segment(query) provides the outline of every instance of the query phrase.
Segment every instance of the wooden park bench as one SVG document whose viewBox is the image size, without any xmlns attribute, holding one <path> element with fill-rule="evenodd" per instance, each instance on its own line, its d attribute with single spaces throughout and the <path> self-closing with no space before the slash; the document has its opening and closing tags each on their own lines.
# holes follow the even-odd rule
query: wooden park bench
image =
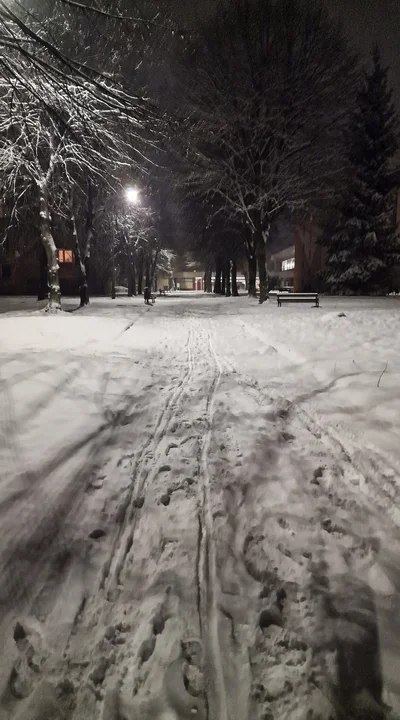
<svg viewBox="0 0 400 720">
<path fill-rule="evenodd" d="M 315 307 L 319 307 L 319 297 L 318 293 L 277 293 L 277 301 L 278 307 L 281 307 L 282 303 L 287 302 L 287 303 L 306 302 L 314 303 Z"/>
</svg>

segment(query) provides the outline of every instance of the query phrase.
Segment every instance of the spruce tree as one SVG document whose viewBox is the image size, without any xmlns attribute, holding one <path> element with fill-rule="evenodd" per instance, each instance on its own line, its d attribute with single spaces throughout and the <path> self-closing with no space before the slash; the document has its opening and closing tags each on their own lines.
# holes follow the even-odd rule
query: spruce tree
<svg viewBox="0 0 400 720">
<path fill-rule="evenodd" d="M 333 292 L 349 294 L 373 294 L 386 293 L 390 288 L 392 268 L 400 263 L 400 237 L 396 229 L 395 214 L 397 177 L 393 170 L 394 157 L 398 149 L 398 127 L 396 114 L 392 99 L 392 92 L 388 85 L 388 68 L 382 66 L 378 47 L 374 46 L 372 71 L 366 74 L 357 95 L 357 104 L 348 128 L 348 170 L 347 185 L 340 202 L 339 218 L 333 231 L 331 226 L 327 228 L 321 240 L 327 247 L 327 284 Z"/>
</svg>

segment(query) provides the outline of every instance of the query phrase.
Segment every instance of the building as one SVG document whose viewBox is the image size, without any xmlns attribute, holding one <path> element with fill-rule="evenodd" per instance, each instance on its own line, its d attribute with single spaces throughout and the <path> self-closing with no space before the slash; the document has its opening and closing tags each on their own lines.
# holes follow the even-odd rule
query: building
<svg viewBox="0 0 400 720">
<path fill-rule="evenodd" d="M 286 221 L 280 229 L 279 245 L 284 248 L 273 253 L 267 258 L 268 273 L 278 279 L 279 285 L 297 292 L 304 292 L 321 291 L 323 284 L 323 277 L 325 266 L 326 249 L 318 243 L 321 231 L 316 223 L 311 221 L 296 224 Z"/>
<path fill-rule="evenodd" d="M 267 259 L 268 274 L 278 279 L 279 286 L 290 289 L 294 288 L 295 268 L 296 263 L 295 258 L 295 245 L 291 245 L 286 248 L 278 252 L 271 254 Z"/>
<path fill-rule="evenodd" d="M 21 251 L 16 243 L 9 239 L 4 244 L 0 258 L 0 295 L 37 295 L 40 287 L 47 275 L 45 254 L 39 240 L 35 240 Z M 79 291 L 79 274 L 75 260 L 74 249 L 66 247 L 58 249 L 59 277 L 62 295 L 76 295 Z"/>
<path fill-rule="evenodd" d="M 326 261 L 327 249 L 318 243 L 321 233 L 321 229 L 316 222 L 311 219 L 310 221 L 297 224 L 294 228 L 295 264 L 294 283 L 294 292 L 309 292 L 322 290 L 324 286 L 324 282 L 323 277 L 326 266 Z M 394 211 L 393 224 L 400 233 L 400 191 L 395 191 L 394 198 Z M 392 269 L 392 284 L 394 289 L 400 288 L 400 267 Z M 396 172 L 398 187 L 400 184 L 400 178 L 397 170 Z"/>
<path fill-rule="evenodd" d="M 312 222 L 297 225 L 294 229 L 295 255 L 294 292 L 316 292 L 320 290 L 323 285 L 323 275 L 325 267 L 326 250 L 318 241 L 321 234 L 321 230 L 318 225 Z"/>
<path fill-rule="evenodd" d="M 321 231 L 317 224 L 311 221 L 300 224 L 287 224 L 285 228 L 285 234 L 280 241 L 286 244 L 285 248 L 270 255 L 267 260 L 268 273 L 278 279 L 279 285 L 297 292 L 310 292 L 320 290 L 323 282 L 323 273 L 325 266 L 326 249 L 318 243 Z"/>
<path fill-rule="evenodd" d="M 173 262 L 171 274 L 167 276 L 165 272 L 160 274 L 157 279 L 157 287 L 162 290 L 165 289 L 174 289 L 186 291 L 204 291 L 204 279 L 205 271 L 187 254 L 185 255 L 176 257 Z"/>
<path fill-rule="evenodd" d="M 162 290 L 169 290 L 174 289 L 188 291 L 204 291 L 204 273 L 200 274 L 200 271 L 193 271 L 185 270 L 176 273 L 176 275 L 169 277 L 162 275 L 158 276 L 157 281 L 157 287 Z"/>
</svg>

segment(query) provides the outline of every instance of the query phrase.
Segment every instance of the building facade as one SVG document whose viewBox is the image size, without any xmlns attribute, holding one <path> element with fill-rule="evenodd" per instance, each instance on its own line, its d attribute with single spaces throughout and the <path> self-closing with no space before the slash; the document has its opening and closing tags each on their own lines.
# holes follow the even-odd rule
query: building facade
<svg viewBox="0 0 400 720">
<path fill-rule="evenodd" d="M 321 234 L 321 230 L 318 225 L 312 222 L 295 225 L 294 232 L 295 262 L 294 277 L 294 292 L 315 292 L 320 291 L 323 284 L 323 274 L 325 267 L 326 249 L 320 245 L 318 241 Z"/>
<path fill-rule="evenodd" d="M 271 254 L 267 259 L 268 274 L 278 279 L 279 285 L 295 292 L 309 292 L 321 290 L 325 265 L 326 250 L 318 242 L 321 232 L 317 224 L 312 222 L 306 222 L 298 225 L 287 225 L 285 235 L 286 247 L 278 252 Z"/>
<path fill-rule="evenodd" d="M 289 289 L 293 289 L 294 283 L 296 259 L 295 258 L 295 245 L 291 245 L 286 248 L 278 252 L 271 254 L 267 259 L 268 274 L 277 279 L 279 286 Z"/>
<path fill-rule="evenodd" d="M 20 251 L 17 244 L 10 239 L 4 243 L 0 257 L 0 295 L 37 295 L 41 286 L 46 283 L 47 269 L 46 257 L 39 241 L 34 242 Z M 63 295 L 76 295 L 79 291 L 79 274 L 73 249 L 66 247 L 57 250 L 59 269 L 60 288 Z"/>
</svg>

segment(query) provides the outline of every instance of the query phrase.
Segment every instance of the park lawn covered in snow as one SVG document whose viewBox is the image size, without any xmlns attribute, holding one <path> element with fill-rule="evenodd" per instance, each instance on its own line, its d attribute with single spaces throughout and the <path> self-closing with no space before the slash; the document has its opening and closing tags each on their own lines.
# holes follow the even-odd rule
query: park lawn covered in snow
<svg viewBox="0 0 400 720">
<path fill-rule="evenodd" d="M 260 343 L 255 364 L 263 365 L 269 382 L 285 385 L 285 394 L 295 401 L 308 404 L 333 426 L 339 423 L 344 431 L 358 435 L 364 444 L 376 442 L 381 449 L 397 453 L 398 447 L 397 419 L 399 415 L 400 361 L 400 298 L 387 299 L 323 298 L 319 309 L 300 306 L 278 308 L 270 307 L 270 314 L 252 315 L 248 330 Z M 263 352 L 267 358 L 260 362 Z M 238 321 L 247 323 L 247 317 Z M 270 375 L 276 371 L 277 377 Z"/>
<path fill-rule="evenodd" d="M 4 650 L 1 656 L 0 718 L 25 718 L 46 701 L 69 719 L 205 717 L 207 704 L 215 718 L 260 719 L 269 711 L 277 718 L 306 718 L 309 711 L 326 718 L 338 703 L 354 708 L 375 702 L 371 669 L 377 655 L 375 631 L 379 627 L 386 701 L 398 711 L 400 634 L 397 628 L 399 527 L 400 303 L 398 299 L 322 299 L 320 309 L 302 305 L 278 308 L 274 299 L 261 307 L 247 298 L 220 299 L 188 293 L 159 299 L 150 309 L 140 299 L 96 299 L 83 311 L 44 315 L 30 299 L 0 300 L 1 465 L 0 516 Z M 359 613 L 369 616 L 368 627 L 359 628 Z M 27 637 L 12 636 L 17 621 Z M 335 647 L 340 671 L 331 661 Z M 376 625 L 372 608 L 375 600 L 378 612 Z M 343 657 L 353 657 L 350 670 Z M 330 678 L 338 690 L 332 696 Z"/>
</svg>

